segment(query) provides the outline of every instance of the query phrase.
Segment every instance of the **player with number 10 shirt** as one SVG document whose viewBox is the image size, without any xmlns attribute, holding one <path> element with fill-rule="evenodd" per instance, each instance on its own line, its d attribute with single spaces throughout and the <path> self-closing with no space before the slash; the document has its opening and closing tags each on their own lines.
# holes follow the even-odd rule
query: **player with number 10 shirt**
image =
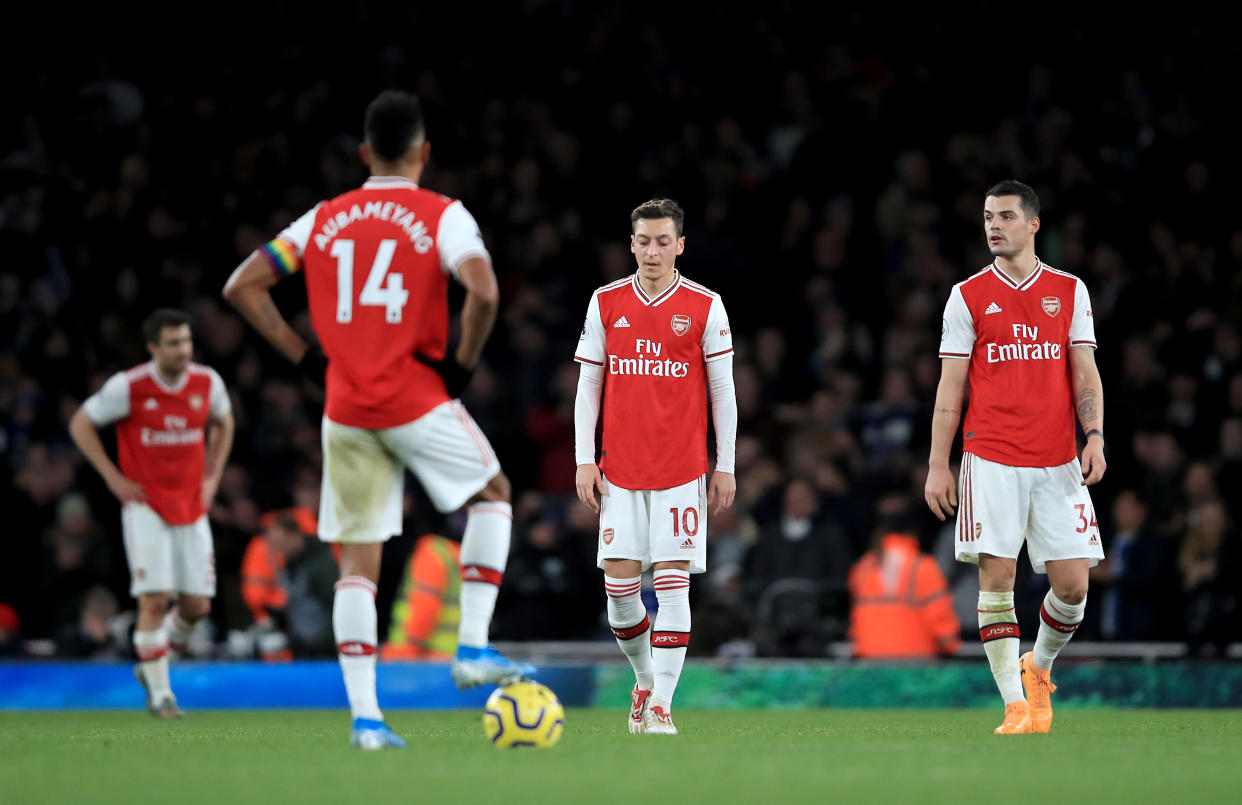
<svg viewBox="0 0 1242 805">
<path fill-rule="evenodd" d="M 732 335 L 720 295 L 682 276 L 674 262 L 684 249 L 682 209 L 672 200 L 656 199 L 639 206 L 631 215 L 631 246 L 639 271 L 593 293 L 574 359 L 582 365 L 575 408 L 577 492 L 583 502 L 601 515 L 597 559 L 605 575 L 609 623 L 636 673 L 628 725 L 631 733 L 676 734 L 670 706 L 690 638 L 689 575 L 706 570 L 707 505 L 715 504 L 717 512 L 731 504 L 734 494 L 734 446 L 737 414 L 732 377 Z M 706 391 L 710 391 L 717 446 L 717 467 L 708 486 Z M 659 607 L 653 626 L 641 602 L 641 572 L 650 566 Z M 597 465 L 594 440 L 603 392 L 603 448 Z"/>
</svg>

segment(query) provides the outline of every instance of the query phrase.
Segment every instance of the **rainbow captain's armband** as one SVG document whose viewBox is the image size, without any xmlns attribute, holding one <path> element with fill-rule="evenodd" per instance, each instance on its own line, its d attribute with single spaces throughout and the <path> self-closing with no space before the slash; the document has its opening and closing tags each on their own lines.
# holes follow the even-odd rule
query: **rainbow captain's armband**
<svg viewBox="0 0 1242 805">
<path fill-rule="evenodd" d="M 261 246 L 259 250 L 266 258 L 278 278 L 283 278 L 291 275 L 301 270 L 301 260 L 291 244 L 284 240 L 276 238 Z"/>
</svg>

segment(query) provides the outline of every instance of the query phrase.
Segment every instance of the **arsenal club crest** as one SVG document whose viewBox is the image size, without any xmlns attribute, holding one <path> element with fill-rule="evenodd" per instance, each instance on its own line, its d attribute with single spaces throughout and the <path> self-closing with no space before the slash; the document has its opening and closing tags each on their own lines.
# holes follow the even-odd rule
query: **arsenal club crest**
<svg viewBox="0 0 1242 805">
<path fill-rule="evenodd" d="M 1050 296 L 1042 298 L 1041 302 L 1042 308 L 1047 315 L 1051 317 L 1056 317 L 1059 313 L 1061 309 L 1061 302 L 1059 297 Z"/>
<path fill-rule="evenodd" d="M 189 397 L 189 403 L 192 409 L 197 410 L 201 409 L 204 403 L 203 395 L 194 394 Z"/>
<path fill-rule="evenodd" d="M 614 530 L 611 528 L 606 528 L 601 533 L 601 539 L 605 545 L 609 545 L 613 541 L 614 535 Z"/>
<path fill-rule="evenodd" d="M 673 331 L 677 336 L 681 336 L 689 331 L 691 324 L 691 317 L 686 315 L 674 315 L 671 320 L 671 327 Z"/>
</svg>

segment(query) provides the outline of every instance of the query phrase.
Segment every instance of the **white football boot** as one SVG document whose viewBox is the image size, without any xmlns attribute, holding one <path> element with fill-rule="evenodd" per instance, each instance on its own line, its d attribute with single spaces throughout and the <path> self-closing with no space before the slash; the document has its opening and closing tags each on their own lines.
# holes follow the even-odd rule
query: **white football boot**
<svg viewBox="0 0 1242 805">
<path fill-rule="evenodd" d="M 663 701 L 655 700 L 648 706 L 643 719 L 643 733 L 647 734 L 670 735 L 677 735 L 678 731 L 673 721 L 668 703 Z"/>
<path fill-rule="evenodd" d="M 153 695 L 142 669 L 142 664 L 134 666 L 134 674 L 137 680 L 142 686 L 146 694 L 146 708 L 150 714 L 158 718 L 184 718 L 184 713 L 178 706 L 174 695 L 170 692 L 156 699 Z"/>
<path fill-rule="evenodd" d="M 631 708 L 627 720 L 628 729 L 631 734 L 640 734 L 644 732 L 645 721 L 652 690 L 641 690 L 636 683 L 631 695 Z"/>
</svg>

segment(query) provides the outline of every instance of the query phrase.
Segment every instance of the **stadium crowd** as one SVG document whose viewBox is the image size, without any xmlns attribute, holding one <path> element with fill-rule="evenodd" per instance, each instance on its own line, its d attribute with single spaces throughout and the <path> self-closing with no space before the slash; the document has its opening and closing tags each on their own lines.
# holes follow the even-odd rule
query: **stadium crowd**
<svg viewBox="0 0 1242 805">
<path fill-rule="evenodd" d="M 472 59 L 453 37 L 403 40 L 363 8 L 337 10 L 366 35 L 336 40 L 326 61 L 309 22 L 270 20 L 284 32 L 262 74 L 216 53 L 214 39 L 146 43 L 160 51 L 44 63 L 4 101 L 17 125 L 0 128 L 0 479 L 4 563 L 0 563 L 0 653 L 79 656 L 124 656 L 129 599 L 117 504 L 67 438 L 67 418 L 111 373 L 147 359 L 138 323 L 156 306 L 182 307 L 192 314 L 197 360 L 218 370 L 229 386 L 239 430 L 211 517 L 221 589 L 201 654 L 259 652 L 240 568 L 265 512 L 318 505 L 320 394 L 244 327 L 218 294 L 233 266 L 314 203 L 362 183 L 357 150 L 364 104 L 386 85 L 414 89 L 425 102 L 433 157 L 424 185 L 465 201 L 483 227 L 502 286 L 501 317 L 465 403 L 494 444 L 514 485 L 515 540 L 492 636 L 497 639 L 609 639 L 595 554 L 595 519 L 573 496 L 573 349 L 591 289 L 634 270 L 627 242 L 629 209 L 653 195 L 676 197 L 688 213 L 684 274 L 722 293 L 734 330 L 739 424 L 736 509 L 711 520 L 710 573 L 695 580 L 696 653 L 817 655 L 847 632 L 847 572 L 882 531 L 910 531 L 940 562 L 973 633 L 974 569 L 952 562 L 952 532 L 922 506 L 942 307 L 953 284 L 990 262 L 980 230 L 983 191 L 998 179 L 1021 178 L 1041 193 L 1044 211 L 1036 248 L 1046 263 L 1081 276 L 1092 294 L 1105 396 L 1108 478 L 1092 490 L 1108 559 L 1095 569 L 1083 639 L 1184 640 L 1206 655 L 1242 637 L 1242 228 L 1225 203 L 1238 170 L 1236 148 L 1210 120 L 1218 100 L 1207 93 L 1214 56 L 1189 39 L 1121 61 L 1094 62 L 1084 30 L 1066 29 L 1055 57 L 1013 60 L 992 92 L 969 63 L 941 58 L 950 23 L 874 39 L 874 14 L 845 15 L 827 30 L 798 24 L 793 4 L 775 3 L 708 38 L 689 34 L 703 7 L 677 7 L 658 22 L 606 4 L 530 2 L 492 8 L 493 24 L 471 36 Z M 386 546 L 381 631 L 406 557 L 419 534 L 461 532 L 410 492 L 405 535 Z M 408 30 L 453 29 L 465 11 L 411 8 L 393 12 Z M 1046 586 L 1021 569 L 1018 612 L 1034 613 Z M 285 312 L 305 311 L 298 282 L 277 289 Z"/>
</svg>

